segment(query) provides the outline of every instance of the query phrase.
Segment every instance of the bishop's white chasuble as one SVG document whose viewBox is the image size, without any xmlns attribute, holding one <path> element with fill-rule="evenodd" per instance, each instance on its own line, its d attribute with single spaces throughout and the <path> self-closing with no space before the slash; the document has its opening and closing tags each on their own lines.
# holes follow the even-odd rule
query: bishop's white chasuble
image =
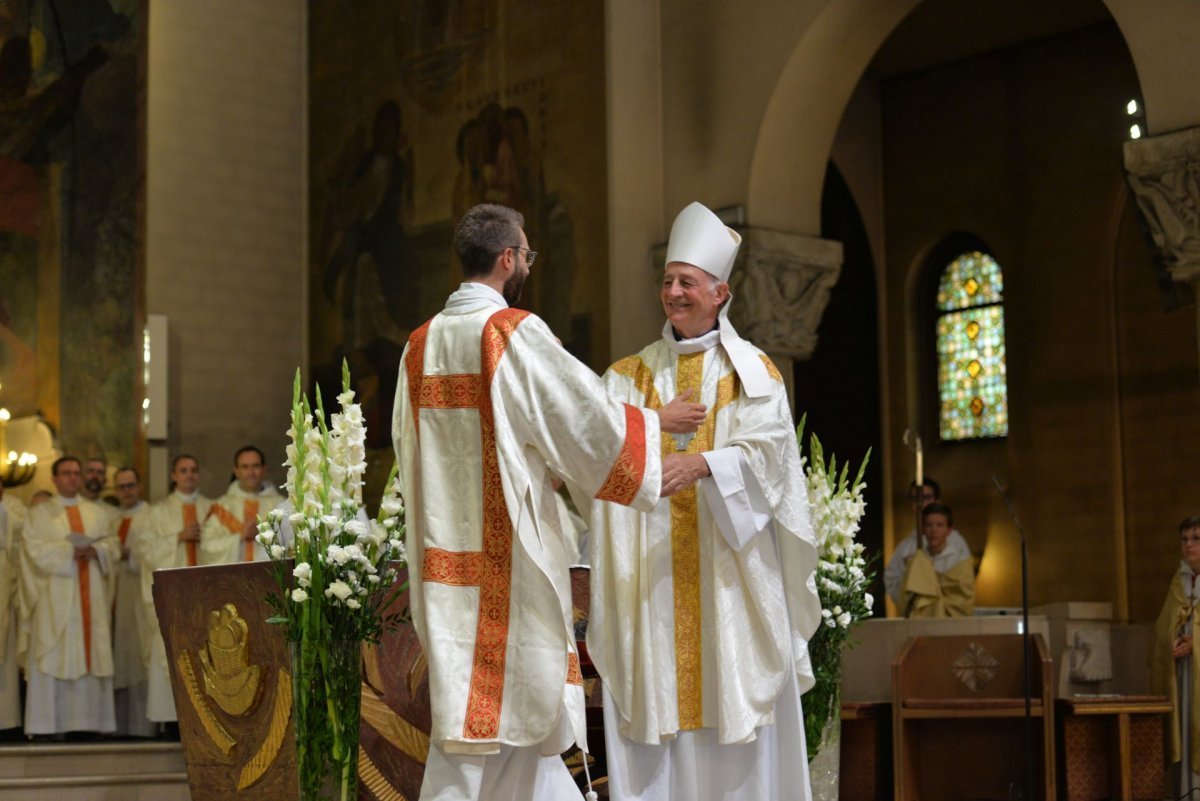
<svg viewBox="0 0 1200 801">
<path fill-rule="evenodd" d="M 611 366 L 604 379 L 614 398 L 655 409 L 691 388 L 691 401 L 706 404 L 708 416 L 693 437 L 663 436 L 663 455 L 675 449 L 704 456 L 713 475 L 661 502 L 649 515 L 608 504 L 591 504 L 591 611 L 588 628 L 588 651 L 604 681 L 610 792 L 613 798 L 644 801 L 775 800 L 807 798 L 809 794 L 799 696 L 813 681 L 807 645 L 821 618 L 814 577 L 816 554 L 801 463 L 786 392 L 775 366 L 759 352 L 774 382 L 768 394 L 750 398 L 715 333 L 676 343 L 667 328 L 664 339 Z"/>
</svg>

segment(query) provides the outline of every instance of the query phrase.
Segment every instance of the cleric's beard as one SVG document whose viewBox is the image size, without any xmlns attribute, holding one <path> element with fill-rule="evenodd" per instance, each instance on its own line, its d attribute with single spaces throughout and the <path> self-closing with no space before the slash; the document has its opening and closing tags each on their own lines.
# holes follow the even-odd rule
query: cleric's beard
<svg viewBox="0 0 1200 801">
<path fill-rule="evenodd" d="M 520 299 L 525 281 L 529 273 L 519 274 L 515 273 L 504 283 L 502 295 L 509 306 L 515 306 Z"/>
</svg>

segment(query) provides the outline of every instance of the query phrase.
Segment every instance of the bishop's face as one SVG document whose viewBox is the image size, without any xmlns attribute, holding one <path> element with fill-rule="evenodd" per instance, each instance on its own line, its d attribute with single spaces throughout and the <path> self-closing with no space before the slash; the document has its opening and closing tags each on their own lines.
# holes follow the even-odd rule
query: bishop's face
<svg viewBox="0 0 1200 801">
<path fill-rule="evenodd" d="M 718 281 L 708 273 L 692 265 L 679 262 L 671 262 L 666 266 L 661 293 L 661 299 L 666 316 L 675 330 L 684 338 L 698 337 L 713 329 L 722 304 L 728 296 L 728 284 Z"/>
</svg>

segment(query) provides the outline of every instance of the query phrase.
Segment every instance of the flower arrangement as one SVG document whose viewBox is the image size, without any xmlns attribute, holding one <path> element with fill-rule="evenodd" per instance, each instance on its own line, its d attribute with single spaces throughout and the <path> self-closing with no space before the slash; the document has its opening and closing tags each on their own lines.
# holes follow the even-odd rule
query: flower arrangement
<svg viewBox="0 0 1200 801">
<path fill-rule="evenodd" d="M 324 784 L 331 780 L 338 798 L 356 798 L 361 643 L 378 641 L 383 632 L 398 625 L 403 615 L 390 608 L 406 586 L 396 581 L 398 567 L 405 561 L 403 509 L 394 466 L 376 519 L 367 518 L 361 493 L 366 469 L 366 432 L 361 407 L 355 403 L 347 364 L 343 363 L 342 391 L 337 397 L 340 408 L 328 421 L 319 390 L 315 410 L 300 389 L 300 371 L 296 371 L 286 463 L 288 504 L 269 513 L 259 525 L 258 541 L 268 550 L 279 592 L 268 597 L 275 613 L 268 621 L 282 626 L 292 647 L 294 714 L 301 799 L 320 799 Z"/>
<path fill-rule="evenodd" d="M 810 763 L 823 745 L 823 736 L 830 721 L 840 715 L 839 692 L 842 652 L 849 642 L 851 630 L 857 621 L 870 616 L 874 599 L 867 590 L 873 578 L 863 544 L 854 540 L 865 510 L 863 478 L 871 451 L 865 455 L 853 481 L 849 481 L 849 464 L 843 464 L 839 473 L 836 457 L 830 457 L 827 465 L 820 442 L 814 433 L 810 439 L 809 458 L 805 467 L 811 519 L 818 552 L 816 582 L 822 609 L 822 623 L 808 645 L 816 683 L 804 696 L 804 711 L 808 756 Z M 801 441 L 805 422 L 802 418 L 796 437 Z"/>
</svg>

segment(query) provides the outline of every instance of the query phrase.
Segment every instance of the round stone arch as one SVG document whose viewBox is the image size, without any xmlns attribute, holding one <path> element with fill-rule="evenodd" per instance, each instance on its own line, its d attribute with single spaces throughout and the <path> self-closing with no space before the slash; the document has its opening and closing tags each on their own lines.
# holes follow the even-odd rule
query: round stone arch
<svg viewBox="0 0 1200 801">
<path fill-rule="evenodd" d="M 821 193 L 832 146 L 844 111 L 854 89 L 880 46 L 921 0 L 881 4 L 873 0 L 830 0 L 802 34 L 781 72 L 762 117 L 751 162 L 747 192 L 747 217 L 754 226 L 815 236 L 819 234 Z M 1190 77 L 1200 73 L 1200 49 L 1193 46 L 1200 32 L 1200 4 L 1190 0 L 1160 0 L 1152 5 L 1139 0 L 1103 0 L 1125 39 L 1139 77 L 1149 133 L 1154 134 L 1200 124 L 1200 83 Z"/>
</svg>

